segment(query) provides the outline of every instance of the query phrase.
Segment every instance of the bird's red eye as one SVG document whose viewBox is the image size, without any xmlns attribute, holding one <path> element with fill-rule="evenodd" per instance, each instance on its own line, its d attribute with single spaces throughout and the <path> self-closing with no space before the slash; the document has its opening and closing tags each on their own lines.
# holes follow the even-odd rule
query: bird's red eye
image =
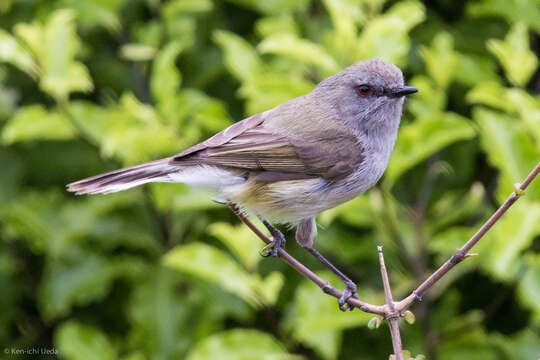
<svg viewBox="0 0 540 360">
<path fill-rule="evenodd" d="M 372 90 L 370 86 L 368 85 L 361 85 L 357 87 L 357 91 L 359 95 L 366 96 L 370 94 Z"/>
</svg>

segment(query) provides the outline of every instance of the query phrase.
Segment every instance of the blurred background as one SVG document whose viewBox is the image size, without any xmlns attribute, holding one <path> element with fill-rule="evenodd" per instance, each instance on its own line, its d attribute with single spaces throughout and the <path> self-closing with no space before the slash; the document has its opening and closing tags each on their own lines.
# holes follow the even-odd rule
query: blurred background
<svg viewBox="0 0 540 360">
<path fill-rule="evenodd" d="M 377 187 L 354 200 L 319 216 L 318 248 L 357 282 L 361 300 L 384 303 L 375 245 L 383 244 L 395 299 L 404 296 L 463 244 L 540 160 L 540 75 L 538 68 L 540 5 L 537 0 L 404 0 L 170 0 L 0 0 L 0 343 L 5 359 L 26 358 L 10 349 L 53 349 L 59 353 L 42 358 L 84 359 L 245 359 L 385 359 L 392 350 L 387 326 L 371 331 L 365 326 L 372 316 L 356 311 L 341 314 L 335 301 L 278 260 L 259 256 L 262 243 L 225 207 L 209 201 L 210 195 L 178 184 L 155 184 L 111 195 L 75 197 L 63 189 L 67 183 L 102 172 L 174 154 L 241 119 L 311 91 L 318 81 L 360 60 L 378 56 L 403 68 L 408 83 L 421 90 L 407 101 L 399 136 L 388 170 Z M 540 182 L 538 178 L 523 197 L 473 251 L 480 254 L 456 267 L 414 309 L 416 324 L 402 324 L 404 348 L 432 359 L 533 360 L 540 356 Z M 340 289 L 342 285 L 294 242 L 291 231 L 287 250 Z"/>
</svg>

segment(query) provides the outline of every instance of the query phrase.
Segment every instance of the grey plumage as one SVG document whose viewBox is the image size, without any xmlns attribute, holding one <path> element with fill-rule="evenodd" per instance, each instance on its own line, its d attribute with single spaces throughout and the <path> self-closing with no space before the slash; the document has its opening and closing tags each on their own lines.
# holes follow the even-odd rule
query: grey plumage
<svg viewBox="0 0 540 360">
<path fill-rule="evenodd" d="M 357 196 L 375 184 L 386 168 L 396 137 L 402 110 L 403 96 L 416 90 L 404 86 L 402 72 L 396 67 L 377 58 L 355 64 L 322 81 L 311 93 L 289 101 L 263 113 L 252 116 L 233 125 L 207 140 L 171 157 L 85 179 L 68 185 L 68 190 L 81 194 L 111 193 L 149 182 L 178 182 L 214 189 L 220 197 L 239 204 L 249 212 L 280 223 L 299 224 L 297 237 L 301 243 L 311 245 L 316 232 L 314 218 L 321 211 L 334 207 Z"/>
</svg>

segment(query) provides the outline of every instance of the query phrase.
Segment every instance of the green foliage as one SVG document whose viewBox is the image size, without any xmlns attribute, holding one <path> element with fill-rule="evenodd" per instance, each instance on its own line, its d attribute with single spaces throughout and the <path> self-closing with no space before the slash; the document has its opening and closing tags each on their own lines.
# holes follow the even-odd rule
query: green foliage
<svg viewBox="0 0 540 360">
<path fill-rule="evenodd" d="M 63 113 L 56 111 L 51 111 L 47 112 L 46 108 L 41 105 L 29 105 L 20 109 L 11 119 L 9 123 L 3 128 L 2 137 L 2 141 L 6 144 L 11 144 L 17 142 L 41 140 L 67 140 L 75 137 L 75 132 L 73 126 L 67 117 Z"/>
<path fill-rule="evenodd" d="M 537 0 L 479 0 L 466 2 L 359 0 L 168 0 L 62 0 L 17 2 L 0 0 L 0 339 L 5 348 L 56 348 L 63 359 L 382 359 L 391 352 L 386 327 L 375 330 L 382 321 L 359 311 L 340 313 L 336 302 L 278 260 L 260 257 L 261 242 L 244 226 L 237 224 L 227 208 L 209 201 L 210 194 L 178 184 L 154 184 L 114 195 L 76 198 L 62 191 L 66 183 L 97 173 L 173 154 L 237 121 L 311 91 L 320 80 L 350 64 L 376 55 L 403 68 L 407 82 L 421 90 L 407 100 L 402 124 L 388 169 L 379 187 L 321 215 L 317 246 L 358 283 L 359 298 L 376 304 L 384 302 L 375 245 L 383 245 L 395 299 L 405 295 L 464 243 L 540 159 L 540 110 L 538 56 L 540 9 Z M 538 179 L 474 250 L 479 256 L 464 261 L 439 282 L 420 307 L 411 309 L 418 321 L 402 326 L 407 354 L 426 354 L 426 359 L 534 359 L 540 352 L 540 250 L 540 183 Z M 342 284 L 296 245 L 288 231 L 288 250 L 337 287 Z"/>
<path fill-rule="evenodd" d="M 107 337 L 99 330 L 93 327 L 69 321 L 63 324 L 58 330 L 56 337 L 56 342 L 61 353 L 72 359 L 78 360 L 87 359 L 91 360 L 95 359 L 112 360 L 117 358 L 116 351 Z"/>
<path fill-rule="evenodd" d="M 213 358 L 217 358 L 227 360 L 248 360 L 252 359 L 275 360 L 301 360 L 303 357 L 288 355 L 285 351 L 282 345 L 271 336 L 263 332 L 255 330 L 246 330 L 236 329 L 217 334 L 210 336 L 197 344 L 187 357 L 188 360 L 201 360 Z"/>
<path fill-rule="evenodd" d="M 489 50 L 496 56 L 503 67 L 510 81 L 517 86 L 524 86 L 538 66 L 538 60 L 534 53 L 529 48 L 529 40 L 526 26 L 521 23 L 516 23 L 506 37 L 504 42 L 499 40 L 490 40 L 487 45 Z"/>
</svg>

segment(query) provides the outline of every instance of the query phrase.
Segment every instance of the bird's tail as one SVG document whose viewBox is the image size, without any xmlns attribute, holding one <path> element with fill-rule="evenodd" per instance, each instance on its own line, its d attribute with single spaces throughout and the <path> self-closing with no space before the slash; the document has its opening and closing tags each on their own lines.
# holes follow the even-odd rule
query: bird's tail
<svg viewBox="0 0 540 360">
<path fill-rule="evenodd" d="M 130 167 L 121 169 L 84 179 L 67 185 L 67 190 L 76 193 L 77 195 L 86 194 L 96 194 L 100 193 L 105 194 L 121 191 L 150 182 L 170 182 L 169 174 L 179 171 L 179 167 L 174 165 L 170 165 L 170 158 L 166 158 Z"/>
</svg>

